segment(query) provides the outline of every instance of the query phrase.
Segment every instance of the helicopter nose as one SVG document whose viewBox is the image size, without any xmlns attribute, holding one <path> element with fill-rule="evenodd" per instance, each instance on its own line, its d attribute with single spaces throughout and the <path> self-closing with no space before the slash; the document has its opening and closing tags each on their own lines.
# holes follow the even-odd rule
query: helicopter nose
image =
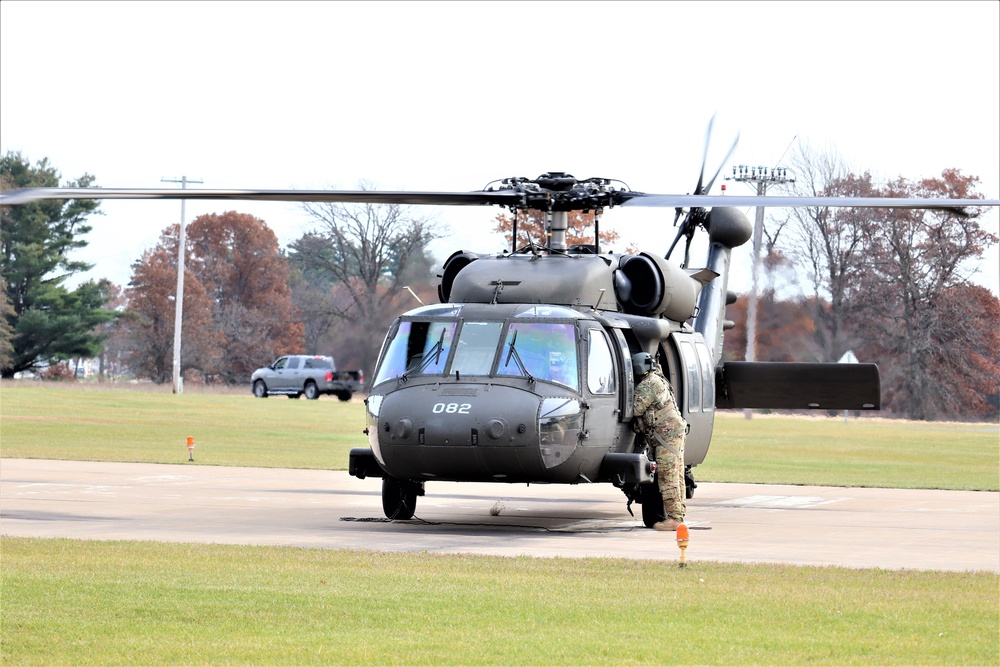
<svg viewBox="0 0 1000 667">
<path fill-rule="evenodd" d="M 408 386 L 388 393 L 378 401 L 378 410 L 372 416 L 378 426 L 371 431 L 371 443 L 384 467 L 391 475 L 406 479 L 467 479 L 471 477 L 487 480 L 533 478 L 549 467 L 543 463 L 540 448 L 539 413 L 542 398 L 530 391 L 508 386 L 438 385 Z"/>
</svg>

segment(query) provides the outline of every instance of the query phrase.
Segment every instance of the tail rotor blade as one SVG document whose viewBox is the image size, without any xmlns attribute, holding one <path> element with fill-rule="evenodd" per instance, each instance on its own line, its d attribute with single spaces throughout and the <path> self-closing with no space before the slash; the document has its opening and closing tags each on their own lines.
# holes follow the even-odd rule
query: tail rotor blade
<svg viewBox="0 0 1000 667">
<path fill-rule="evenodd" d="M 725 157 L 721 162 L 717 170 L 711 179 L 705 187 L 704 191 L 699 191 L 695 194 L 707 194 L 711 189 L 715 181 L 721 172 L 722 169 L 732 156 L 738 144 L 740 136 L 738 133 L 731 147 Z"/>
<path fill-rule="evenodd" d="M 706 133 L 705 143 L 703 151 L 703 158 L 700 172 L 697 184 L 694 193 L 695 195 L 702 194 L 702 186 L 706 164 L 707 164 L 707 156 L 710 144 L 713 126 L 716 116 L 713 114 L 712 118 L 710 119 Z"/>
</svg>

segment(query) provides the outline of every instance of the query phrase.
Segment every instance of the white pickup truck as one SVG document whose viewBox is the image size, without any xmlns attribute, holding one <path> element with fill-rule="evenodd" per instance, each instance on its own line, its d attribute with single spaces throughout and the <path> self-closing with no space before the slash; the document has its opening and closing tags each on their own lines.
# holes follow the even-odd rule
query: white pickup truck
<svg viewBox="0 0 1000 667">
<path fill-rule="evenodd" d="M 289 355 L 280 357 L 271 364 L 255 371 L 251 378 L 252 394 L 261 399 L 273 394 L 280 394 L 295 398 L 305 395 L 307 399 L 315 399 L 324 394 L 336 395 L 340 401 L 350 401 L 354 393 L 362 389 L 364 380 L 362 371 L 337 371 L 333 358 L 328 356 Z"/>
</svg>

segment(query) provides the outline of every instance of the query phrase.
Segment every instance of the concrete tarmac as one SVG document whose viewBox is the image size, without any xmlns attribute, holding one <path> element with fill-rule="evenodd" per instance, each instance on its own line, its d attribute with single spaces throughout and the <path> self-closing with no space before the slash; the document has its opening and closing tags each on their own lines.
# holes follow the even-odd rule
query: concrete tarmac
<svg viewBox="0 0 1000 667">
<path fill-rule="evenodd" d="M 608 484 L 565 486 L 429 482 L 418 501 L 414 521 L 387 521 L 381 509 L 381 480 L 358 480 L 341 471 L 216 467 L 191 463 L 176 465 L 80 462 L 30 459 L 1 459 L 0 464 L 0 536 L 214 543 L 547 557 L 614 557 L 676 561 L 680 555 L 673 535 L 643 528 L 640 507 L 633 505 L 636 518 L 629 515 L 624 494 Z M 999 493 L 741 484 L 701 483 L 688 505 L 687 524 L 692 532 L 686 560 L 693 565 L 699 561 L 759 562 L 864 568 L 1000 572 L 1000 497 Z"/>
</svg>

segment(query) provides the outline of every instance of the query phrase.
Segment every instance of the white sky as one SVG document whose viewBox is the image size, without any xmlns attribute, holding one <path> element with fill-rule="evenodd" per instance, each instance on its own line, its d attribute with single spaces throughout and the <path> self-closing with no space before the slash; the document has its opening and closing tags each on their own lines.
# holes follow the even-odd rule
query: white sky
<svg viewBox="0 0 1000 667">
<path fill-rule="evenodd" d="M 1000 198 L 1000 2 L 748 2 L 660 3 L 650 2 L 160 3 L 3 1 L 0 5 L 0 152 L 21 151 L 32 163 L 46 156 L 66 180 L 90 172 L 104 187 L 172 187 L 161 178 L 195 178 L 211 188 L 356 188 L 362 180 L 382 189 L 464 191 L 480 189 L 493 179 L 558 171 L 620 179 L 637 191 L 689 193 L 697 180 L 707 123 L 718 112 L 709 169 L 715 168 L 739 131 L 740 144 L 730 164 L 776 165 L 794 139 L 835 151 L 851 165 L 883 179 L 932 177 L 953 166 L 981 178 L 980 193 Z M 179 202 L 104 202 L 81 258 L 98 264 L 90 275 L 128 284 L 131 263 L 155 243 L 162 229 L 180 220 Z M 492 252 L 503 247 L 491 231 L 498 209 L 430 208 L 450 233 L 432 247 L 439 261 L 458 248 Z M 673 237 L 673 210 L 615 209 L 602 222 L 642 248 L 663 254 Z M 262 217 L 285 245 L 306 231 L 309 221 L 293 203 L 187 202 L 187 217 L 234 209 Z M 732 290 L 749 290 L 750 244 L 735 255 Z M 994 246 L 977 280 L 1000 294 L 1000 260 Z M 1000 215 L 994 210 L 984 225 L 996 235 Z M 746 186 L 730 183 L 732 194 L 752 194 Z"/>
</svg>

